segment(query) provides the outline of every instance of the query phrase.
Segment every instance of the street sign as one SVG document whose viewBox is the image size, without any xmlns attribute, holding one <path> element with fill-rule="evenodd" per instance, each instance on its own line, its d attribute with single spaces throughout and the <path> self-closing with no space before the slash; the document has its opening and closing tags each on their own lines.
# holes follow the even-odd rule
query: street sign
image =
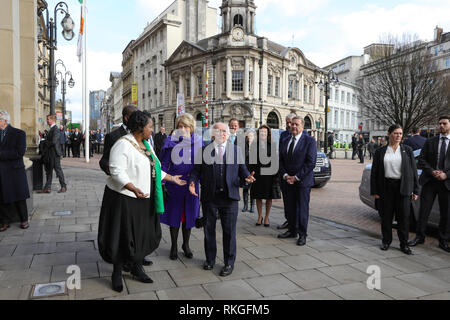
<svg viewBox="0 0 450 320">
<path fill-rule="evenodd" d="M 132 83 L 131 89 L 132 93 L 132 103 L 136 105 L 137 104 L 138 96 L 138 90 L 137 83 Z"/>
</svg>

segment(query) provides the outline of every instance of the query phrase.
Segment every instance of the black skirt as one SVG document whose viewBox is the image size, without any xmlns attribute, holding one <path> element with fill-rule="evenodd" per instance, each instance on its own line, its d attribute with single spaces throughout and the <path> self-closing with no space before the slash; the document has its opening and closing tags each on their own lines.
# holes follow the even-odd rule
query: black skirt
<svg viewBox="0 0 450 320">
<path fill-rule="evenodd" d="M 150 199 L 140 199 L 129 197 L 111 190 L 106 185 L 100 215 L 98 238 L 99 251 L 102 258 L 107 262 L 113 264 L 123 264 L 129 262 L 133 262 L 142 263 L 144 257 L 152 253 L 159 245 L 161 238 L 160 216 L 154 211 L 154 200 L 152 196 Z"/>
</svg>

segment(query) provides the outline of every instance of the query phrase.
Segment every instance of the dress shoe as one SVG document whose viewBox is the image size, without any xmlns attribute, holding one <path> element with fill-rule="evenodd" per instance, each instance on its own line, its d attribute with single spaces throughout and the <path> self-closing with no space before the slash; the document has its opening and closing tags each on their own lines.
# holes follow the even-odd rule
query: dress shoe
<svg viewBox="0 0 450 320">
<path fill-rule="evenodd" d="M 153 281 L 145 272 L 141 264 L 134 264 L 133 268 L 131 269 L 131 273 L 134 279 L 136 279 L 141 282 L 146 283 L 153 283 Z"/>
<path fill-rule="evenodd" d="M 390 245 L 385 243 L 382 243 L 380 247 L 381 250 L 386 251 L 389 249 Z"/>
<path fill-rule="evenodd" d="M 449 253 L 450 253 L 450 248 L 447 242 L 445 241 L 439 241 L 439 247 L 443 250 Z"/>
<path fill-rule="evenodd" d="M 52 191 L 48 189 L 44 189 L 40 191 L 38 191 L 38 193 L 43 194 L 50 194 L 51 192 Z"/>
<path fill-rule="evenodd" d="M 405 245 L 401 245 L 400 248 L 401 251 L 407 255 L 411 255 L 413 254 L 410 248 L 408 247 L 410 246 Z"/>
<path fill-rule="evenodd" d="M 283 239 L 292 238 L 296 238 L 296 235 L 295 234 L 290 232 L 291 231 L 286 231 L 285 233 L 281 234 L 278 235 L 278 238 Z"/>
<path fill-rule="evenodd" d="M 304 246 L 306 243 L 306 237 L 304 236 L 300 236 L 297 242 L 297 245 L 300 246 Z"/>
<path fill-rule="evenodd" d="M 67 189 L 66 187 L 62 187 L 58 192 L 59 193 L 64 193 L 68 190 Z"/>
<path fill-rule="evenodd" d="M 0 232 L 4 232 L 5 231 L 10 227 L 9 224 L 2 224 L 4 225 L 0 225 Z"/>
<path fill-rule="evenodd" d="M 417 237 L 411 241 L 408 242 L 408 245 L 413 247 L 419 244 L 423 244 L 425 243 L 425 239 L 424 239 L 420 237 Z"/>
<path fill-rule="evenodd" d="M 114 291 L 119 292 L 119 293 L 123 291 L 122 273 L 120 272 L 113 272 L 111 279 L 112 283 L 112 288 Z"/>
<path fill-rule="evenodd" d="M 212 270 L 214 265 L 215 264 L 210 263 L 207 261 L 205 261 L 203 265 L 203 269 L 206 270 Z"/>
<path fill-rule="evenodd" d="M 288 221 L 286 221 L 281 225 L 277 226 L 278 231 L 279 230 L 286 229 L 288 228 Z"/>
<path fill-rule="evenodd" d="M 27 220 L 26 222 L 24 222 L 20 223 L 20 228 L 23 229 L 27 229 L 29 228 L 29 224 Z"/>
<path fill-rule="evenodd" d="M 178 250 L 176 246 L 172 246 L 170 252 L 169 258 L 172 260 L 177 260 L 178 258 Z"/>
<path fill-rule="evenodd" d="M 225 277 L 231 275 L 233 271 L 234 267 L 229 265 L 230 266 L 224 266 L 221 271 L 220 274 L 220 276 Z"/>
<path fill-rule="evenodd" d="M 189 246 L 182 245 L 182 249 L 186 258 L 191 259 L 193 258 L 193 254 L 189 247 Z"/>
<path fill-rule="evenodd" d="M 144 257 L 143 262 L 143 266 L 149 266 L 153 265 L 153 262 L 150 260 L 146 260 Z"/>
</svg>

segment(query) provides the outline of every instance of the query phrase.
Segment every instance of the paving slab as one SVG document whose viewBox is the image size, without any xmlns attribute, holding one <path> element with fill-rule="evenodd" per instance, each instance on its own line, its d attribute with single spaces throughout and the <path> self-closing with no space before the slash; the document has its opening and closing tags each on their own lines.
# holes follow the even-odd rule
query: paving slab
<svg viewBox="0 0 450 320">
<path fill-rule="evenodd" d="M 75 224 L 77 225 L 60 225 L 60 229 L 59 232 L 62 233 L 76 233 L 91 232 L 91 229 L 90 224 L 83 224 L 85 225 L 79 224 Z"/>
<path fill-rule="evenodd" d="M 443 293 L 435 294 L 422 297 L 417 298 L 420 300 L 450 300 L 450 292 L 445 292 Z"/>
<path fill-rule="evenodd" d="M 45 283 L 49 282 L 50 278 L 51 270 L 51 266 L 44 267 L 39 267 L 27 269 L 23 269 L 3 271 L 0 277 L 0 287 L 19 287 L 25 285 L 30 285 L 40 283 Z"/>
<path fill-rule="evenodd" d="M 39 242 L 56 242 L 54 243 L 61 242 L 71 242 L 75 241 L 76 234 L 74 233 L 42 233 Z"/>
<path fill-rule="evenodd" d="M 294 256 L 282 257 L 278 259 L 296 270 L 302 270 L 319 268 L 328 266 L 328 265 L 313 257 L 309 255 L 305 254 L 305 255 Z"/>
<path fill-rule="evenodd" d="M 291 281 L 295 283 L 303 289 L 305 290 L 309 290 L 328 287 L 336 285 L 339 285 L 339 282 L 335 280 L 323 273 L 319 271 L 315 270 L 301 270 L 303 271 L 298 271 L 286 273 L 282 274 Z"/>
<path fill-rule="evenodd" d="M 330 241 L 320 240 L 317 240 L 313 241 L 307 241 L 307 246 L 312 248 L 318 251 L 332 251 L 345 250 L 346 248 L 342 246 L 336 244 Z"/>
<path fill-rule="evenodd" d="M 33 258 L 33 255 L 26 255 L 28 256 L 24 256 L 6 257 L 0 258 L 0 270 L 4 271 L 8 270 L 25 269 L 29 269 Z"/>
<path fill-rule="evenodd" d="M 283 242 L 275 237 L 262 236 L 258 236 L 254 235 L 256 236 L 247 236 L 246 238 L 253 243 L 258 246 L 271 245 L 276 245 L 283 244 Z"/>
<path fill-rule="evenodd" d="M 328 289 L 340 297 L 346 300 L 392 300 L 391 298 L 384 294 L 378 291 L 374 290 L 369 290 L 365 283 L 361 283 L 353 283 L 345 284 L 337 286 L 329 287 Z"/>
<path fill-rule="evenodd" d="M 91 251 L 95 250 L 94 243 L 93 241 L 86 241 L 82 242 L 61 242 L 56 244 L 56 252 L 72 252 L 87 251 Z"/>
<path fill-rule="evenodd" d="M 428 271 L 427 270 L 427 274 L 440 279 L 449 283 L 450 283 L 450 268 L 445 268 L 443 269 L 439 269 Z"/>
<path fill-rule="evenodd" d="M 331 266 L 349 264 L 359 262 L 349 257 L 338 252 L 320 252 L 318 253 L 311 253 L 310 255 Z"/>
<path fill-rule="evenodd" d="M 81 279 L 81 289 L 75 291 L 75 300 L 87 300 L 109 298 L 107 297 L 126 296 L 127 292 L 124 282 L 124 289 L 121 293 L 115 292 L 117 291 L 112 290 L 111 282 L 111 278 L 97 278 L 93 279 Z"/>
<path fill-rule="evenodd" d="M 0 287 L 0 300 L 18 300 L 20 296 L 22 289 L 22 287 L 20 286 L 13 286 L 15 287 L 10 287 L 4 288 Z"/>
<path fill-rule="evenodd" d="M 249 278 L 258 277 L 259 275 L 256 271 L 251 268 L 247 263 L 243 262 L 236 262 L 234 268 L 233 273 L 230 275 L 224 278 L 220 276 L 220 272 L 222 268 L 222 266 L 221 265 L 217 266 L 217 265 L 214 267 L 213 272 L 219 279 L 225 281 L 239 279 L 245 279 Z"/>
<path fill-rule="evenodd" d="M 92 250 L 88 251 L 80 251 L 76 252 L 76 262 L 77 264 L 97 262 L 98 261 L 103 261 L 102 257 L 100 255 L 99 251 L 95 250 Z"/>
<path fill-rule="evenodd" d="M 301 288 L 287 278 L 280 274 L 275 274 L 277 275 L 272 275 L 247 279 L 245 281 L 258 291 L 261 295 L 265 297 L 271 296 L 282 295 L 302 291 L 302 288 Z"/>
<path fill-rule="evenodd" d="M 5 235 L 5 237 L 1 240 L 0 245 L 4 246 L 5 245 L 32 244 L 37 243 L 41 235 L 42 234 L 36 233 L 38 234 L 25 234 L 21 236 L 11 236 Z"/>
<path fill-rule="evenodd" d="M 40 254 L 55 253 L 56 251 L 56 243 L 35 243 L 33 244 L 19 244 L 14 252 L 13 256 L 29 255 Z"/>
<path fill-rule="evenodd" d="M 98 236 L 98 233 L 96 232 L 77 232 L 76 235 L 76 241 L 90 241 L 97 240 Z"/>
<path fill-rule="evenodd" d="M 342 298 L 338 296 L 326 288 L 321 288 L 312 290 L 289 294 L 289 297 L 293 300 L 342 300 Z"/>
<path fill-rule="evenodd" d="M 160 256 L 156 256 L 149 259 L 153 262 L 153 265 L 147 267 L 143 267 L 148 271 L 154 271 L 152 272 L 158 271 L 169 270 L 178 269 L 182 269 L 184 266 L 181 260 L 171 260 L 168 256 L 164 255 Z M 198 261 L 195 259 L 191 259 L 196 261 Z M 200 261 L 197 262 L 200 263 Z"/>
<path fill-rule="evenodd" d="M 399 258 L 382 259 L 381 262 L 396 269 L 401 270 L 405 273 L 413 273 L 425 271 L 427 270 L 427 267 L 422 264 L 415 262 L 411 260 L 406 257 L 397 257 Z"/>
<path fill-rule="evenodd" d="M 155 292 L 159 290 L 163 290 L 177 287 L 176 285 L 167 271 L 158 271 L 156 272 L 147 272 L 148 276 L 155 282 L 151 283 L 144 283 L 140 282 L 136 279 L 134 279 L 130 274 L 126 273 L 124 275 L 124 282 L 126 285 L 130 294 L 140 293 L 145 292 L 151 292 L 149 291 Z"/>
<path fill-rule="evenodd" d="M 246 282 L 243 280 L 232 280 L 230 281 L 224 281 L 216 283 L 204 284 L 203 286 L 204 288 L 212 298 L 214 300 L 251 300 L 261 298 L 262 296 Z"/>
<path fill-rule="evenodd" d="M 98 278 L 99 278 L 99 274 L 98 267 L 96 263 L 81 263 L 83 264 L 78 264 L 76 265 L 80 268 L 81 274 L 81 279 Z M 51 276 L 51 282 L 66 281 L 67 279 L 71 274 L 66 273 L 68 265 L 55 265 L 57 266 L 53 266 Z"/>
<path fill-rule="evenodd" d="M 15 250 L 17 246 L 18 245 L 12 244 L 8 245 L 1 245 L 0 248 L 0 258 L 7 257 L 13 256 L 12 255 Z"/>
<path fill-rule="evenodd" d="M 150 300 L 158 300 L 158 298 L 155 292 L 151 291 L 149 292 L 145 292 L 133 294 L 129 294 L 124 296 L 119 296 L 106 298 L 103 300 L 131 300 L 135 301 Z"/>
<path fill-rule="evenodd" d="M 269 245 L 271 246 L 263 246 L 249 247 L 245 249 L 259 259 L 277 258 L 278 257 L 288 256 L 288 253 L 285 252 L 275 246 Z"/>
<path fill-rule="evenodd" d="M 202 266 L 198 266 L 196 267 L 186 268 L 171 270 L 168 271 L 173 280 L 177 286 L 190 286 L 204 284 L 212 282 L 216 282 L 220 281 L 218 277 L 211 271 L 206 271 L 202 269 Z M 217 264 L 216 267 L 220 267 Z"/>
<path fill-rule="evenodd" d="M 157 290 L 156 294 L 159 300 L 211 300 L 211 298 L 203 287 L 199 285 L 196 286 L 180 287 L 162 290 Z"/>
<path fill-rule="evenodd" d="M 379 291 L 392 298 L 398 300 L 404 300 L 409 299 L 416 298 L 427 295 L 428 293 L 415 287 L 410 285 L 406 282 L 395 278 L 383 278 L 381 281 L 381 287 Z"/>
<path fill-rule="evenodd" d="M 385 264 L 380 261 L 377 261 L 373 260 L 375 261 L 371 261 L 361 262 L 348 265 L 364 273 L 366 273 L 369 266 L 376 266 L 380 267 L 381 274 L 381 278 L 390 278 L 399 275 L 403 274 L 403 271 L 397 269 Z"/>
<path fill-rule="evenodd" d="M 76 260 L 75 257 L 75 253 L 52 253 L 50 254 L 44 254 L 34 255 L 32 265 L 32 267 L 42 266 L 63 265 L 74 265 Z"/>
<path fill-rule="evenodd" d="M 278 245 L 275 246 L 290 255 L 299 255 L 304 254 L 315 253 L 320 252 L 317 250 L 312 248 L 307 245 L 303 246 L 299 246 L 295 243 L 286 243 Z"/>
<path fill-rule="evenodd" d="M 433 294 L 445 292 L 450 291 L 450 283 L 446 282 L 427 273 L 420 272 L 420 273 L 407 274 L 398 276 L 395 277 L 406 282 L 412 286 L 424 291 L 429 294 Z"/>
<path fill-rule="evenodd" d="M 291 267 L 282 261 L 278 259 L 260 259 L 262 260 L 247 261 L 246 264 L 250 266 L 253 270 L 261 275 L 268 275 L 281 273 L 286 272 L 294 271 L 295 269 Z"/>
<path fill-rule="evenodd" d="M 436 269 L 449 268 L 450 266 L 450 255 L 443 256 L 437 255 L 432 256 L 428 255 L 412 255 L 414 256 L 409 256 L 408 259 L 421 264 L 431 269 Z"/>
<path fill-rule="evenodd" d="M 349 283 L 366 281 L 369 275 L 362 272 L 356 269 L 346 265 L 342 266 L 334 266 L 317 269 L 321 272 L 336 280 L 340 283 L 345 284 Z"/>
</svg>

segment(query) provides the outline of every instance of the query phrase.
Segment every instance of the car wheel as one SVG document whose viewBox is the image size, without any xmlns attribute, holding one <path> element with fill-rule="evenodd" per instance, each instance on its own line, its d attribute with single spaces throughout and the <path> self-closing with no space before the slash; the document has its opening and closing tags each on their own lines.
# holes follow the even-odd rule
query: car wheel
<svg viewBox="0 0 450 320">
<path fill-rule="evenodd" d="M 327 181 L 320 183 L 315 185 L 314 188 L 322 188 L 329 182 Z"/>
</svg>

